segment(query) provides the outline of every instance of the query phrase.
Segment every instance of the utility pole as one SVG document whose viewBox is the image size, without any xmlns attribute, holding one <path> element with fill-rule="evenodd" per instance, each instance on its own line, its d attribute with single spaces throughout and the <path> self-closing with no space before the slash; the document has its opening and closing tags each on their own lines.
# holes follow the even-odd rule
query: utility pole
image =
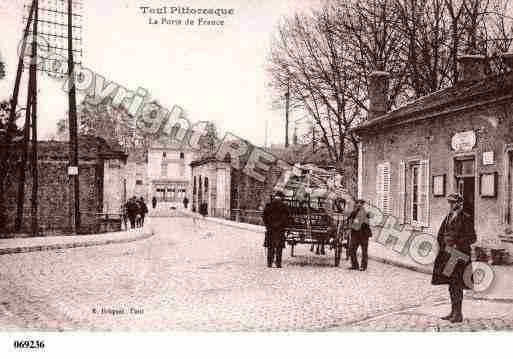
<svg viewBox="0 0 513 359">
<path fill-rule="evenodd" d="M 10 120 L 14 122 L 19 96 L 20 83 L 23 71 L 28 67 L 29 71 L 28 91 L 23 140 L 18 188 L 17 209 L 17 215 L 15 225 L 17 232 L 22 228 L 24 209 L 26 169 L 29 161 L 32 180 L 31 215 L 32 219 L 31 228 L 33 235 L 37 235 L 39 230 L 38 205 L 38 138 L 37 130 L 38 88 L 37 73 L 41 71 L 61 77 L 68 76 L 70 81 L 69 102 L 70 126 L 74 124 L 74 132 L 70 127 L 70 165 L 67 172 L 75 178 L 71 181 L 74 190 L 70 193 L 75 193 L 74 211 L 70 210 L 70 215 L 74 215 L 74 231 L 78 231 L 80 224 L 80 218 L 78 210 L 78 195 L 79 191 L 78 178 L 73 168 L 78 169 L 78 150 L 77 141 L 76 90 L 74 84 L 75 61 L 73 53 L 79 53 L 80 58 L 83 52 L 73 48 L 73 41 L 81 41 L 81 35 L 71 33 L 82 28 L 72 23 L 73 15 L 80 20 L 81 14 L 71 12 L 73 5 L 82 6 L 78 1 L 66 0 L 53 1 L 47 0 L 32 0 L 25 29 L 11 104 Z M 68 70 L 49 68 L 39 65 L 38 50 L 39 46 L 52 49 L 52 55 L 68 56 Z M 30 65 L 23 62 L 27 53 L 28 35 L 32 35 Z M 31 150 L 30 162 L 28 150 Z"/>
<path fill-rule="evenodd" d="M 69 192 L 73 194 L 74 202 L 72 207 L 74 220 L 73 227 L 73 232 L 77 234 L 80 230 L 80 206 L 79 175 L 78 152 L 77 114 L 76 101 L 76 93 L 74 69 L 73 32 L 73 21 L 72 0 L 68 0 L 68 74 L 70 87 L 69 90 L 69 120 L 70 142 L 70 165 L 67 173 L 70 175 L 70 185 L 73 190 Z"/>
<path fill-rule="evenodd" d="M 21 226 L 23 219 L 24 202 L 25 194 L 24 192 L 25 188 L 26 166 L 28 155 L 28 145 L 30 138 L 30 129 L 32 101 L 32 83 L 33 73 L 29 73 L 29 81 L 24 132 L 21 163 L 20 168 L 20 177 L 18 183 L 17 210 L 17 215 L 15 221 L 15 231 L 17 232 L 21 230 Z M 11 105 L 10 122 L 14 121 L 16 110 L 18 104 L 19 90 L 23 70 L 25 66 L 24 61 L 28 36 L 33 19 L 36 5 L 36 1 L 34 0 L 31 5 L 27 22 L 23 36 L 21 51 L 19 57 L 17 72 Z M 33 58 L 33 52 L 31 55 L 31 63 L 37 61 L 37 59 Z"/>
<path fill-rule="evenodd" d="M 286 103 L 286 109 L 285 134 L 285 148 L 289 147 L 289 116 L 290 96 L 290 77 L 287 82 L 287 91 L 285 95 Z"/>
<path fill-rule="evenodd" d="M 31 161 L 32 183 L 31 212 L 32 225 L 31 227 L 33 236 L 37 236 L 38 232 L 38 174 L 37 129 L 37 61 L 38 63 L 37 55 L 38 41 L 37 43 L 38 31 L 38 8 L 39 10 L 38 0 L 34 0 L 35 6 L 34 10 L 35 14 L 34 15 L 35 19 L 33 27 L 33 33 L 32 52 L 30 70 L 29 91 L 31 94 L 31 102 L 32 110 L 31 108 L 32 142 L 32 157 Z"/>
<path fill-rule="evenodd" d="M 312 152 L 315 153 L 316 134 L 315 125 L 315 123 L 312 123 Z"/>
</svg>

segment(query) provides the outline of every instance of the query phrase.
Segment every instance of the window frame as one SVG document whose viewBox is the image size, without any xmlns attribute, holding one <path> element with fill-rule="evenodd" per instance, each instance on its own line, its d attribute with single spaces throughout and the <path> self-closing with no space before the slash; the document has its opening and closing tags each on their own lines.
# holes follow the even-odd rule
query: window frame
<svg viewBox="0 0 513 359">
<path fill-rule="evenodd" d="M 420 226 L 419 215 L 419 207 L 420 201 L 419 201 L 421 193 L 420 192 L 420 161 L 414 161 L 409 165 L 410 175 L 410 189 L 409 204 L 408 202 L 409 208 L 409 215 L 410 223 L 415 226 Z M 414 206 L 416 206 L 416 219 L 414 219 Z M 416 194 L 416 202 L 414 202 L 415 192 L 415 187 L 417 191 Z M 417 181 L 416 187 L 414 181 L 415 177 Z"/>
</svg>

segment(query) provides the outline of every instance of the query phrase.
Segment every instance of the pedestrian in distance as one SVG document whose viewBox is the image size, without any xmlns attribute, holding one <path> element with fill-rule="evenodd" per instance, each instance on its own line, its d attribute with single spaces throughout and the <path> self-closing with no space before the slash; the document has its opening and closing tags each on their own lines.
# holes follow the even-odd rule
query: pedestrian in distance
<svg viewBox="0 0 513 359">
<path fill-rule="evenodd" d="M 148 209 L 147 205 L 146 205 L 143 197 L 140 197 L 139 201 L 138 199 L 139 213 L 140 218 L 139 221 L 139 227 L 143 227 L 146 215 L 148 213 Z"/>
<path fill-rule="evenodd" d="M 154 196 L 152 199 L 152 205 L 153 209 L 156 209 L 157 203 L 157 198 Z"/>
<path fill-rule="evenodd" d="M 189 200 L 187 197 L 184 197 L 183 202 L 184 208 L 186 209 L 188 208 Z"/>
<path fill-rule="evenodd" d="M 136 218 L 139 210 L 137 202 L 135 197 L 131 197 L 133 198 L 130 198 L 126 205 L 127 216 L 128 216 L 130 223 L 131 229 L 134 229 L 136 226 Z"/>
<path fill-rule="evenodd" d="M 199 213 L 204 217 L 206 217 L 208 214 L 208 204 L 207 202 L 203 202 L 200 206 L 200 210 Z"/>
<path fill-rule="evenodd" d="M 290 213 L 288 205 L 284 201 L 284 196 L 283 192 L 277 192 L 272 200 L 268 203 L 266 205 L 263 212 L 263 220 L 266 230 L 266 239 L 264 245 L 267 249 L 267 266 L 272 267 L 274 261 L 277 268 L 281 268 L 282 264 L 282 254 L 285 243 L 286 235 L 285 233 L 286 227 L 290 222 Z"/>
<path fill-rule="evenodd" d="M 472 289 L 472 284 L 471 275 L 466 281 L 464 275 L 466 270 L 472 273 L 468 267 L 471 266 L 471 245 L 477 241 L 473 220 L 471 216 L 463 211 L 463 205 L 464 201 L 461 195 L 457 193 L 453 193 L 447 197 L 450 208 L 449 214 L 445 218 L 440 227 L 437 238 L 439 249 L 434 265 L 432 279 L 432 285 L 448 285 L 451 304 L 451 313 L 440 319 L 447 320 L 453 323 L 458 323 L 463 321 L 462 307 L 463 295 L 464 289 Z M 455 258 L 458 259 L 455 265 L 451 265 Z"/>
<path fill-rule="evenodd" d="M 351 234 L 349 246 L 349 251 L 351 262 L 351 267 L 348 269 L 364 271 L 367 269 L 368 261 L 368 246 L 369 238 L 373 235 L 369 224 L 370 214 L 364 207 L 365 201 L 362 199 L 358 199 L 355 203 L 355 207 L 349 216 L 348 219 L 351 230 Z M 361 261 L 361 266 L 359 266 L 357 258 L 357 252 L 359 247 L 361 247 L 362 258 Z"/>
</svg>

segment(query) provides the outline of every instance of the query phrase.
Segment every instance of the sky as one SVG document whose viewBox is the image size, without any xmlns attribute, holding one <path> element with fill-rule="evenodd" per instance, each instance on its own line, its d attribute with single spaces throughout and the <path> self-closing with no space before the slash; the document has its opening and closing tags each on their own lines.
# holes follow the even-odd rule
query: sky
<svg viewBox="0 0 513 359">
<path fill-rule="evenodd" d="M 264 145 L 266 122 L 268 122 L 268 143 L 280 144 L 284 142 L 284 110 L 274 110 L 271 105 L 272 95 L 267 86 L 269 79 L 264 71 L 273 33 L 282 18 L 316 5 L 318 0 L 183 0 L 179 2 L 159 0 L 152 1 L 136 0 L 82 0 L 82 35 L 83 65 L 112 81 L 133 91 L 142 86 L 163 106 L 171 110 L 175 104 L 184 108 L 192 122 L 201 121 L 214 121 L 218 127 L 219 135 L 230 132 L 242 137 L 257 145 Z M 0 99 L 8 99 L 12 94 L 17 62 L 17 48 L 22 36 L 25 0 L 0 0 L 0 53 L 7 66 L 7 78 L 0 81 Z M 225 17 L 225 26 L 149 25 L 149 15 L 143 15 L 142 6 L 154 7 L 234 8 L 234 15 Z M 47 138 L 55 134 L 57 121 L 65 116 L 68 108 L 66 94 L 62 90 L 62 83 L 41 73 L 38 85 L 39 90 L 38 129 L 40 138 Z M 167 18 L 184 20 L 191 16 L 167 14 Z M 200 17 L 215 19 L 215 15 L 192 16 L 196 20 Z M 25 90 L 19 103 L 24 104 Z M 151 15 L 159 21 L 162 15 Z M 42 0 L 50 3 L 56 0 Z"/>
</svg>

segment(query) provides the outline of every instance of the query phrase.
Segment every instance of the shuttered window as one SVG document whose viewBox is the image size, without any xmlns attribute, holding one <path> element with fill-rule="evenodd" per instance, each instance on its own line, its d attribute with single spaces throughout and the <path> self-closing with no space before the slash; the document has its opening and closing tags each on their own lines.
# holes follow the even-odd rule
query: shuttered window
<svg viewBox="0 0 513 359">
<path fill-rule="evenodd" d="M 384 215 L 391 215 L 392 210 L 392 206 L 390 192 L 390 165 L 387 161 L 386 163 L 382 163 L 377 166 L 376 195 L 377 193 L 377 204 L 378 208 L 382 211 Z"/>
<path fill-rule="evenodd" d="M 398 188 L 397 195 L 398 193 L 397 200 L 398 202 L 396 207 L 397 211 L 396 216 L 400 224 L 405 224 L 406 200 L 406 165 L 404 161 L 399 162 L 398 175 Z"/>
<path fill-rule="evenodd" d="M 419 221 L 418 219 L 419 224 L 425 227 L 429 227 L 429 199 L 430 179 L 430 175 L 429 160 L 421 160 L 419 168 L 420 169 L 419 178 Z"/>
<path fill-rule="evenodd" d="M 430 180 L 429 160 L 421 160 L 410 166 L 410 177 L 409 198 L 410 218 L 413 225 L 425 227 L 429 227 L 429 196 Z"/>
</svg>

